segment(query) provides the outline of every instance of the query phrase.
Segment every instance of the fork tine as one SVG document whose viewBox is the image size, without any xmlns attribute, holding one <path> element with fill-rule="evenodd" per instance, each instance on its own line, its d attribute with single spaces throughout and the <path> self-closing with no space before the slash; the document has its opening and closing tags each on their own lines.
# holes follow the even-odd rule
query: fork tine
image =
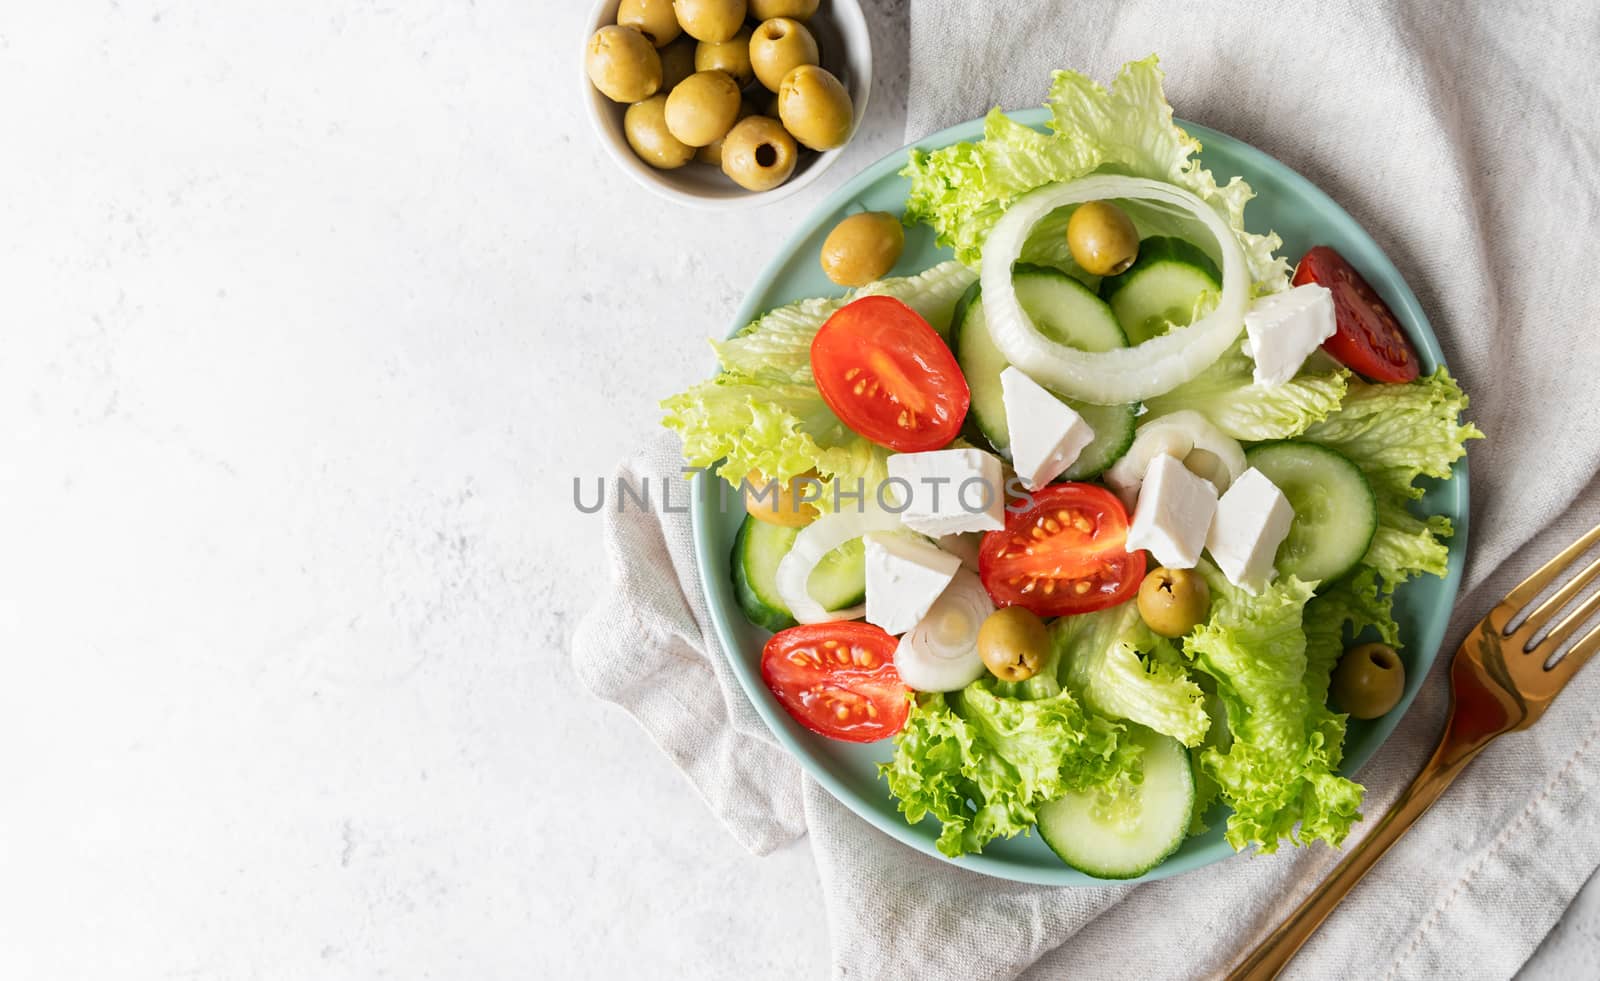
<svg viewBox="0 0 1600 981">
<path fill-rule="evenodd" d="M 1553 653 L 1558 651 L 1563 643 L 1581 626 L 1591 617 L 1600 611 L 1600 590 L 1590 596 L 1570 614 L 1560 621 L 1539 644 L 1538 648 L 1547 650 Z"/>
<path fill-rule="evenodd" d="M 1600 649 L 1600 626 L 1597 626 L 1571 647 L 1556 665 L 1550 669 L 1549 674 L 1563 684 Z"/>
<path fill-rule="evenodd" d="M 1534 572 L 1508 594 L 1506 598 L 1495 609 L 1495 613 L 1503 615 L 1507 622 L 1530 603 L 1574 561 L 1600 541 L 1600 525 L 1598 525 Z"/>
<path fill-rule="evenodd" d="M 1549 619 L 1579 595 L 1587 585 L 1600 574 L 1600 557 L 1598 557 L 1529 614 L 1520 629 L 1536 633 Z M 1561 626 L 1565 628 L 1573 619 L 1569 617 L 1562 621 Z M 1568 633 L 1577 626 L 1576 622 L 1571 624 Z M 1579 622 L 1587 617 L 1579 617 Z"/>
</svg>

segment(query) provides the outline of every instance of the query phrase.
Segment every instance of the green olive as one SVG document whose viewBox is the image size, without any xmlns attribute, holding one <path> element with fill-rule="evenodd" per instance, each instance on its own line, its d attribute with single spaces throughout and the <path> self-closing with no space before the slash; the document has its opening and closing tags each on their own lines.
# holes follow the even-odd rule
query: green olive
<svg viewBox="0 0 1600 981">
<path fill-rule="evenodd" d="M 779 122 L 763 115 L 754 115 L 738 122 L 724 139 L 721 155 L 721 166 L 724 173 L 742 187 L 754 191 L 765 191 L 780 185 L 793 173 L 799 151 L 794 139 Z"/>
<path fill-rule="evenodd" d="M 696 72 L 673 89 L 667 98 L 665 113 L 668 128 L 679 141 L 694 147 L 704 146 L 725 135 L 737 120 L 740 107 L 740 94 L 738 84 L 725 72 L 714 70 Z"/>
<path fill-rule="evenodd" d="M 662 78 L 662 66 L 655 49 L 641 33 L 633 28 L 613 25 L 600 28 L 592 37 L 587 47 L 585 63 L 588 76 L 596 88 L 609 99 L 623 103 L 635 103 L 648 98 L 659 90 Z"/>
<path fill-rule="evenodd" d="M 1374 719 L 1387 713 L 1397 705 L 1405 689 L 1405 669 L 1396 651 L 1390 646 L 1380 643 L 1367 643 L 1349 649 L 1339 661 L 1331 678 L 1331 694 L 1336 705 L 1351 716 L 1358 719 Z"/>
<path fill-rule="evenodd" d="M 797 66 L 818 64 L 819 55 L 818 47 L 810 31 L 798 21 L 787 18 L 773 18 L 760 24 L 751 36 L 748 54 L 755 76 L 768 90 L 778 91 L 784 78 Z"/>
<path fill-rule="evenodd" d="M 673 41 L 682 32 L 673 9 L 672 0 L 621 0 L 617 14 L 618 25 L 635 28 L 658 49 Z"/>
<path fill-rule="evenodd" d="M 825 274 L 835 284 L 851 287 L 862 286 L 885 276 L 900 256 L 904 246 L 904 232 L 900 221 L 893 215 L 883 212 L 863 212 L 846 217 L 832 229 L 822 245 L 820 263 Z"/>
<path fill-rule="evenodd" d="M 727 137 L 724 136 L 697 150 L 695 156 L 696 161 L 720 168 L 722 157 L 722 148 Z M 746 98 L 741 104 L 738 116 L 740 120 L 759 113 L 758 107 Z"/>
<path fill-rule="evenodd" d="M 658 169 L 673 169 L 684 166 L 693 158 L 694 149 L 673 137 L 666 124 L 665 111 L 667 96 L 659 94 L 630 106 L 624 116 L 624 131 L 628 142 L 636 154 L 649 165 Z"/>
<path fill-rule="evenodd" d="M 673 7 L 678 22 L 689 35 L 700 41 L 721 42 L 733 38 L 743 24 L 746 12 L 746 0 L 674 0 Z"/>
<path fill-rule="evenodd" d="M 733 38 L 722 42 L 698 42 L 695 55 L 695 67 L 697 71 L 719 70 L 727 73 L 742 87 L 750 83 L 755 77 L 752 64 L 751 29 L 747 27 L 741 29 Z"/>
<path fill-rule="evenodd" d="M 1162 636 L 1172 638 L 1181 637 L 1207 618 L 1211 601 L 1209 589 L 1204 579 L 1192 570 L 1171 569 L 1160 567 L 1148 574 L 1140 585 L 1137 602 L 1140 614 L 1151 630 Z"/>
<path fill-rule="evenodd" d="M 1024 681 L 1034 676 L 1046 660 L 1049 652 L 1049 637 L 1042 620 L 1024 607 L 1013 606 L 998 610 L 986 618 L 979 629 L 977 644 L 980 656 L 992 674 L 1003 681 Z"/>
<path fill-rule="evenodd" d="M 853 106 L 848 92 L 839 80 L 828 71 L 816 65 L 802 65 L 793 69 L 782 79 L 778 91 L 780 117 L 784 125 L 800 144 L 816 150 L 828 150 L 843 146 L 849 139 L 853 124 Z"/>
<path fill-rule="evenodd" d="M 780 17 L 804 20 L 812 16 L 818 8 L 820 0 L 749 0 L 750 16 L 759 21 Z"/>
<path fill-rule="evenodd" d="M 1091 201 L 1080 206 L 1069 219 L 1067 233 L 1069 248 L 1074 261 L 1091 275 L 1104 276 L 1114 275 L 1127 269 L 1137 258 L 1139 243 L 1138 233 L 1132 221 L 1122 209 L 1106 201 Z"/>
<path fill-rule="evenodd" d="M 695 56 L 698 43 L 691 38 L 682 37 L 658 51 L 662 67 L 662 80 L 659 92 L 669 93 L 681 82 L 695 72 Z"/>
</svg>

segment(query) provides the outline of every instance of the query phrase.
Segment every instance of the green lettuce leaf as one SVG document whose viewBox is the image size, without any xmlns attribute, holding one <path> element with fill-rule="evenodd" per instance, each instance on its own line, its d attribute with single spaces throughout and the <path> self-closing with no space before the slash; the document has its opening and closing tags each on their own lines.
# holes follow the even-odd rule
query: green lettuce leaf
<svg viewBox="0 0 1600 981">
<path fill-rule="evenodd" d="M 962 263 L 979 263 L 985 237 L 1008 205 L 1025 193 L 1044 184 L 1077 179 L 1099 170 L 1165 181 L 1187 189 L 1212 206 L 1229 224 L 1244 250 L 1257 293 L 1281 291 L 1287 285 L 1287 264 L 1273 254 L 1281 243 L 1276 235 L 1255 235 L 1244 230 L 1243 209 L 1254 193 L 1239 177 L 1222 186 L 1197 161 L 1200 143 L 1175 124 L 1162 88 L 1163 75 L 1153 56 L 1123 66 L 1109 91 L 1081 74 L 1065 71 L 1056 73 L 1046 104 L 1053 114 L 1046 134 L 1014 122 L 996 108 L 986 117 L 984 139 L 931 151 L 914 151 L 904 173 L 911 181 L 906 218 L 931 224 L 940 244 L 952 247 Z M 1137 208 L 1132 214 L 1143 235 L 1184 233 L 1190 229 L 1154 208 Z M 1188 236 L 1203 244 L 1206 236 Z M 1044 258 L 1034 251 L 1032 262 Z"/>
<path fill-rule="evenodd" d="M 1348 370 L 1330 362 L 1305 370 L 1285 384 L 1274 386 L 1256 384 L 1253 377 L 1254 362 L 1237 344 L 1197 377 L 1166 393 L 1147 400 L 1147 419 L 1183 410 L 1198 411 L 1233 439 L 1250 442 L 1294 438 L 1339 409 L 1347 390 Z"/>
<path fill-rule="evenodd" d="M 1443 367 L 1428 376 L 1406 384 L 1372 384 L 1352 382 L 1340 409 L 1307 429 L 1302 438 L 1335 448 L 1358 465 L 1369 480 L 1377 500 L 1379 526 L 1363 562 L 1376 570 L 1389 590 L 1409 578 L 1425 573 L 1443 577 L 1446 573 L 1451 522 L 1445 516 L 1416 517 L 1407 505 L 1425 492 L 1416 482 L 1422 477 L 1445 478 L 1451 475 L 1453 463 L 1464 455 L 1466 441 L 1484 437 L 1475 425 L 1459 419 L 1469 400 Z"/>
<path fill-rule="evenodd" d="M 1134 603 L 1126 603 L 1118 607 L 1087 614 L 1059 618 L 1051 626 L 1052 644 L 1060 659 L 1063 684 L 1079 695 L 1092 711 L 1112 718 L 1132 720 L 1178 740 L 1187 746 L 1196 746 L 1204 739 L 1210 727 L 1201 689 L 1189 676 L 1170 643 L 1157 636 L 1144 623 Z"/>
<path fill-rule="evenodd" d="M 1376 631 L 1379 640 L 1398 650 L 1401 646 L 1398 623 L 1394 620 L 1392 594 L 1380 588 L 1377 569 L 1361 566 L 1356 572 L 1323 589 L 1307 604 L 1304 616 L 1304 631 L 1306 635 L 1306 686 L 1313 703 L 1326 702 L 1332 672 L 1337 662 L 1356 635 L 1369 628 Z"/>
<path fill-rule="evenodd" d="M 945 855 L 955 856 L 980 850 L 990 841 L 1030 831 L 1038 806 L 1069 791 L 1100 791 L 1109 807 L 1134 792 L 1140 772 L 1139 747 L 1124 738 L 1123 726 L 1086 711 L 1069 691 L 1033 699 L 1002 696 L 984 679 L 953 695 L 920 694 L 905 727 L 895 738 L 894 759 L 878 767 L 908 821 L 915 824 L 931 813 L 943 826 L 936 845 Z"/>
<path fill-rule="evenodd" d="M 1311 584 L 1283 576 L 1255 597 L 1235 588 L 1209 563 L 1199 566 L 1213 594 L 1212 616 L 1186 639 L 1185 649 L 1197 668 L 1213 679 L 1226 712 L 1231 740 L 1225 748 L 1214 746 L 1200 751 L 1201 767 L 1219 785 L 1221 797 L 1233 808 L 1225 837 L 1237 850 L 1255 842 L 1264 853 L 1274 851 L 1282 838 L 1301 844 L 1320 839 L 1337 846 L 1359 815 L 1362 787 L 1334 773 L 1342 757 L 1345 719 L 1325 708 L 1326 671 L 1310 669 L 1303 616 L 1314 591 Z"/>
<path fill-rule="evenodd" d="M 664 425 L 680 433 L 689 465 L 705 468 L 723 460 L 716 473 L 735 483 L 754 470 L 771 479 L 786 480 L 811 468 L 852 488 L 859 477 L 869 490 L 887 476 L 886 461 L 889 451 L 855 434 L 834 415 L 818 393 L 811 374 L 810 346 L 817 330 L 833 312 L 850 300 L 869 295 L 895 296 L 916 310 L 937 329 L 946 332 L 956 302 L 976 276 L 960 263 L 945 262 L 919 275 L 879 281 L 843 297 L 800 300 L 766 313 L 728 340 L 713 343 L 722 373 L 662 402 Z"/>
</svg>

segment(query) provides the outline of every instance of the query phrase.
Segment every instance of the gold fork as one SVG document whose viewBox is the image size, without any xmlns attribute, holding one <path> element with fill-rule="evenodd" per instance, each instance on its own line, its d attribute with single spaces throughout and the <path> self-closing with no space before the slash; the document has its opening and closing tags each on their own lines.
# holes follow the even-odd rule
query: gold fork
<svg viewBox="0 0 1600 981">
<path fill-rule="evenodd" d="M 1590 596 L 1534 644 L 1542 628 L 1600 574 L 1600 557 L 1590 563 L 1514 626 L 1517 616 L 1600 539 L 1599 525 L 1524 580 L 1474 628 L 1458 650 L 1451 667 L 1451 703 L 1443 736 L 1429 761 L 1369 835 L 1352 849 L 1323 883 L 1227 977 L 1232 981 L 1266 981 L 1277 976 L 1336 906 L 1385 853 L 1440 796 L 1472 759 L 1499 735 L 1531 727 L 1585 662 L 1600 649 L 1600 626 L 1589 631 L 1550 666 L 1546 666 L 1584 622 L 1600 610 L 1600 590 Z"/>
</svg>

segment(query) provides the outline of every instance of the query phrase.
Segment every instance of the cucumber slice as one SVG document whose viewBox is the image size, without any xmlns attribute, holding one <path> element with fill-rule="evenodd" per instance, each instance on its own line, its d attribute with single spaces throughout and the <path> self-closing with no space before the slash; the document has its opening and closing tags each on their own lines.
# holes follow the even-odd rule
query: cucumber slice
<svg viewBox="0 0 1600 981">
<path fill-rule="evenodd" d="M 1039 807 L 1036 824 L 1043 840 L 1068 865 L 1096 878 L 1119 879 L 1135 878 L 1156 867 L 1179 848 L 1188 833 L 1195 796 L 1195 785 L 1189 752 L 1176 740 L 1140 726 L 1130 725 L 1130 737 L 1145 748 L 1142 755 L 1143 779 L 1130 803 L 1131 813 L 1123 812 L 1124 801 L 1113 803 L 1114 814 L 1103 814 L 1097 792 L 1074 793 Z"/>
<path fill-rule="evenodd" d="M 1153 237 L 1141 241 L 1137 260 L 1127 271 L 1102 281 L 1100 294 L 1107 302 L 1132 343 L 1137 344 L 1165 332 L 1168 324 L 1188 325 L 1193 315 L 1196 301 L 1206 291 L 1221 294 L 1220 278 L 1214 262 L 1197 247 L 1181 239 L 1165 237 Z"/>
<path fill-rule="evenodd" d="M 735 593 L 741 608 L 751 622 L 774 632 L 794 625 L 795 621 L 776 587 L 776 573 L 779 562 L 791 550 L 800 530 L 761 521 L 747 515 L 739 528 L 733 547 L 731 565 Z M 864 546 L 858 538 L 823 556 L 808 581 L 808 587 L 814 597 L 828 610 L 841 609 L 863 603 L 865 596 Z"/>
<path fill-rule="evenodd" d="M 1278 575 L 1294 575 L 1305 581 L 1331 582 L 1350 571 L 1366 554 L 1378 525 L 1375 496 L 1363 473 L 1355 464 L 1334 449 L 1314 443 L 1286 441 L 1257 445 L 1246 452 L 1246 460 L 1282 490 L 1295 512 L 1291 527 L 1275 558 Z"/>
<path fill-rule="evenodd" d="M 1045 333 L 1060 342 L 1082 350 L 1098 352 L 1127 346 L 1126 338 L 1107 306 L 1082 284 L 1056 269 L 1018 264 L 1013 273 L 1021 305 Z M 1010 364 L 994 344 L 985 321 L 979 284 L 973 283 L 958 305 L 952 324 L 952 345 L 972 396 L 968 419 L 996 452 L 1009 459 L 1009 435 L 999 375 Z M 1098 405 L 1062 398 L 1063 402 L 1079 413 L 1095 432 L 1095 438 L 1060 478 L 1066 480 L 1082 480 L 1097 475 L 1122 456 L 1132 444 L 1137 414 L 1137 405 Z"/>
</svg>

